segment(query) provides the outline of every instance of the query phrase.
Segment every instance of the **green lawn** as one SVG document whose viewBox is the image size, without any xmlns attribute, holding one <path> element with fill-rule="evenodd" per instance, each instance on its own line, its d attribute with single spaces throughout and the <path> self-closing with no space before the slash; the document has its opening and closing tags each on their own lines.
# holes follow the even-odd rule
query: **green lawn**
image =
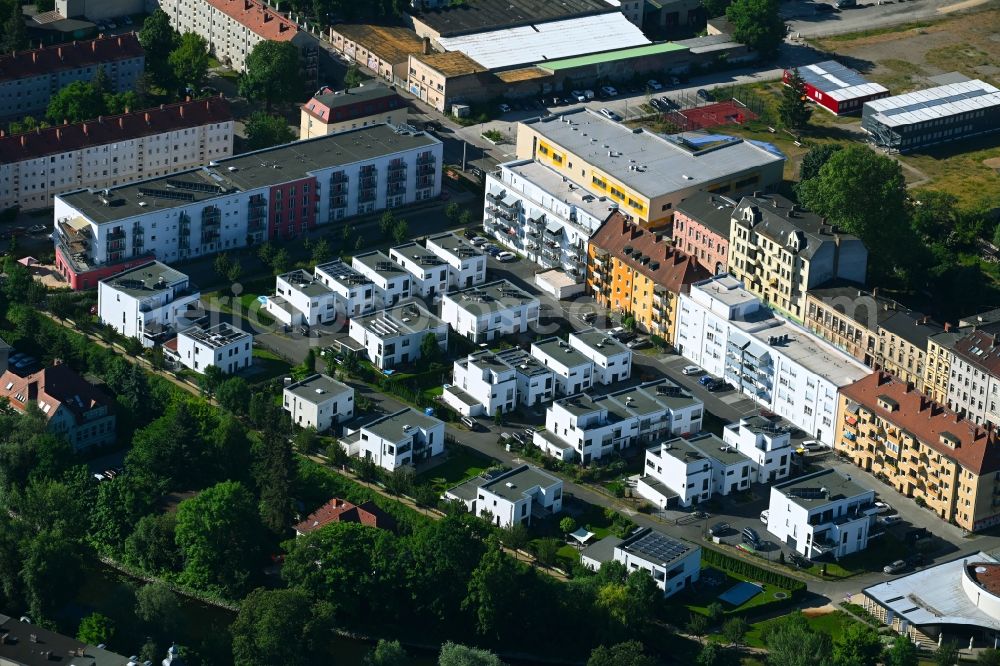
<svg viewBox="0 0 1000 666">
<path fill-rule="evenodd" d="M 827 577 L 844 578 L 867 572 L 877 572 L 882 571 L 883 567 L 893 561 L 904 558 L 912 553 L 912 549 L 900 540 L 887 533 L 870 540 L 868 546 L 864 551 L 844 557 L 838 562 L 827 562 Z M 819 577 L 822 571 L 822 564 L 815 564 L 805 570 Z"/>
<path fill-rule="evenodd" d="M 702 574 L 712 572 L 726 576 L 726 581 L 714 589 L 703 586 L 698 591 L 690 590 L 683 592 L 672 599 L 691 612 L 708 615 L 708 605 L 718 601 L 718 596 L 740 582 L 757 582 L 751 577 L 747 577 L 713 567 L 704 567 Z M 740 613 L 745 611 L 788 599 L 791 591 L 777 586 L 768 584 L 763 586 L 764 590 L 736 608 L 722 602 L 727 614 Z"/>
<path fill-rule="evenodd" d="M 806 616 L 808 624 L 816 631 L 829 634 L 834 640 L 841 635 L 847 626 L 857 622 L 847 614 L 841 611 L 836 611 L 828 614 L 813 616 Z M 752 624 L 745 638 L 747 646 L 760 648 L 764 647 L 763 635 L 768 626 L 780 621 L 783 618 L 779 617 Z"/>
<path fill-rule="evenodd" d="M 249 378 L 252 383 L 259 383 L 267 381 L 276 377 L 290 373 L 292 366 L 284 359 L 270 351 L 265 349 L 255 348 L 253 351 L 253 356 L 255 360 L 256 373 Z"/>
<path fill-rule="evenodd" d="M 498 461 L 465 447 L 451 447 L 448 451 L 448 457 L 446 461 L 418 475 L 416 480 L 421 483 L 428 482 L 437 490 L 442 492 L 480 474 L 489 467 L 497 463 Z"/>
</svg>

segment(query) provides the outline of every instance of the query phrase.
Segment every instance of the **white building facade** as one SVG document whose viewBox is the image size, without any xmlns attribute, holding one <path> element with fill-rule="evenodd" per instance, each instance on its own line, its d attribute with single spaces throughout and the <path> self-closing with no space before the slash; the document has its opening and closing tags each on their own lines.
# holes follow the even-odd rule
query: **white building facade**
<svg viewBox="0 0 1000 666">
<path fill-rule="evenodd" d="M 630 378 L 632 366 L 632 350 L 620 342 L 598 330 L 592 328 L 568 334 L 568 341 L 571 346 L 592 361 L 594 366 L 594 382 L 606 385 L 612 385 Z"/>
<path fill-rule="evenodd" d="M 572 395 L 589 390 L 593 384 L 594 378 L 594 362 L 574 347 L 568 342 L 556 337 L 546 339 L 531 344 L 531 354 L 543 365 L 551 369 L 555 373 L 557 394 L 565 396 Z"/>
<path fill-rule="evenodd" d="M 101 323 L 112 326 L 119 334 L 140 340 L 144 347 L 151 347 L 162 341 L 179 327 L 187 327 L 186 313 L 198 304 L 200 293 L 187 276 L 159 262 L 151 262 L 100 282 L 98 286 L 98 315 Z"/>
<path fill-rule="evenodd" d="M 672 498 L 662 491 L 663 486 L 676 496 L 678 505 L 686 507 L 711 499 L 715 495 L 726 495 L 750 489 L 752 465 L 751 460 L 710 432 L 688 439 L 674 438 L 646 449 L 644 476 L 638 481 L 637 489 L 640 495 L 653 502 L 662 509 L 670 507 Z"/>
<path fill-rule="evenodd" d="M 348 317 L 354 317 L 372 312 L 375 307 L 375 290 L 374 283 L 361 273 L 341 260 L 337 260 L 318 265 L 314 269 L 315 278 L 334 293 L 336 311 Z"/>
<path fill-rule="evenodd" d="M 217 367 L 225 374 L 232 374 L 250 367 L 252 360 L 253 336 L 227 323 L 222 323 L 210 328 L 204 328 L 200 326 L 192 326 L 180 332 L 176 339 L 176 352 L 178 361 L 184 366 L 202 375 L 210 365 Z"/>
<path fill-rule="evenodd" d="M 530 525 L 533 516 L 542 517 L 559 513 L 562 509 L 563 483 L 561 479 L 535 466 L 522 465 L 498 474 L 485 474 L 449 490 L 444 495 L 445 499 L 461 502 L 472 514 L 485 518 L 498 527 L 505 528 L 515 524 Z"/>
<path fill-rule="evenodd" d="M 388 308 L 408 299 L 413 295 L 413 278 L 404 268 L 392 260 L 381 251 L 373 251 L 355 255 L 352 259 L 352 268 L 371 281 L 374 286 L 374 302 L 376 308 Z"/>
<path fill-rule="evenodd" d="M 555 396 L 555 389 L 556 379 L 553 370 L 544 366 L 527 351 L 519 348 L 513 348 L 498 352 L 497 357 L 514 369 L 517 392 L 518 402 L 526 406 L 537 406 L 551 401 Z"/>
<path fill-rule="evenodd" d="M 663 591 L 664 597 L 671 597 L 699 579 L 701 568 L 701 548 L 686 542 L 680 541 L 650 528 L 640 528 L 626 538 L 608 537 L 581 551 L 581 564 L 598 571 L 604 563 L 613 560 L 622 563 L 629 574 L 640 569 L 647 571 L 659 589 Z"/>
<path fill-rule="evenodd" d="M 780 427 L 771 420 L 758 416 L 752 416 L 723 427 L 723 439 L 726 444 L 733 447 L 750 460 L 754 480 L 761 483 L 768 483 L 785 478 L 790 474 L 792 460 L 791 435 L 789 431 Z"/>
<path fill-rule="evenodd" d="M 444 353 L 447 349 L 448 325 L 415 302 L 408 302 L 364 316 L 351 318 L 348 336 L 364 346 L 369 360 L 380 370 L 391 369 L 398 365 L 414 362 L 421 357 L 421 344 L 428 334 L 435 336 L 439 349 Z"/>
<path fill-rule="evenodd" d="M 282 323 L 290 325 L 306 324 L 310 326 L 335 320 L 337 315 L 335 293 L 305 270 L 297 269 L 276 277 L 275 295 L 268 298 L 265 308 L 268 313 Z"/>
<path fill-rule="evenodd" d="M 446 262 L 436 254 L 414 242 L 390 248 L 389 258 L 400 266 L 411 275 L 413 282 L 412 295 L 430 299 L 447 291 L 450 282 L 451 272 Z"/>
<path fill-rule="evenodd" d="M 444 452 L 445 427 L 442 421 L 411 408 L 407 408 L 377 419 L 348 434 L 340 442 L 349 455 L 368 459 L 379 467 L 388 471 L 414 466 Z"/>
<path fill-rule="evenodd" d="M 463 238 L 451 233 L 445 233 L 427 237 L 426 242 L 426 248 L 446 262 L 450 269 L 449 273 L 450 285 L 457 289 L 462 289 L 485 283 L 486 277 L 486 258 L 484 253 Z"/>
<path fill-rule="evenodd" d="M 505 280 L 502 280 L 446 294 L 442 300 L 442 317 L 458 334 L 476 343 L 488 342 L 502 336 L 526 332 L 529 326 L 536 325 L 538 321 L 540 304 L 537 298 Z"/>
<path fill-rule="evenodd" d="M 354 389 L 324 374 L 315 374 L 302 380 L 285 386 L 283 390 L 283 407 L 290 415 L 292 422 L 299 427 L 313 427 L 319 432 L 325 432 L 337 424 L 352 419 L 355 413 Z"/>
<path fill-rule="evenodd" d="M 443 395 L 444 402 L 464 416 L 478 416 L 484 414 L 491 417 L 497 414 L 510 413 L 518 403 L 516 370 L 487 349 L 470 355 L 466 358 L 455 361 L 453 367 L 453 384 L 444 388 Z"/>
</svg>

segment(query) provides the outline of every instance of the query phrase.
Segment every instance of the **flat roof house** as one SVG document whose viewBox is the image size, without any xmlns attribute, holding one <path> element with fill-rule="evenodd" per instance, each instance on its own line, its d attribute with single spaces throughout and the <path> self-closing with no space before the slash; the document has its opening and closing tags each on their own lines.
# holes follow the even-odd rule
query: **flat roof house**
<svg viewBox="0 0 1000 666">
<path fill-rule="evenodd" d="M 390 369 L 398 365 L 414 362 L 421 357 L 421 345 L 426 335 L 430 334 L 435 336 L 439 347 L 444 352 L 447 348 L 448 325 L 415 302 L 407 302 L 383 310 L 351 319 L 349 329 L 349 336 L 364 346 L 368 359 L 381 370 Z"/>
<path fill-rule="evenodd" d="M 349 318 L 369 313 L 375 309 L 375 287 L 372 280 L 340 259 L 317 265 L 314 270 L 315 278 L 334 292 L 335 306 L 338 312 L 345 315 Z"/>
<path fill-rule="evenodd" d="M 592 361 L 594 365 L 594 381 L 606 385 L 613 385 L 621 381 L 627 380 L 631 375 L 633 351 L 617 340 L 607 335 L 606 332 L 591 328 L 568 334 L 568 343 L 576 350 Z"/>
<path fill-rule="evenodd" d="M 640 495 L 653 502 L 662 509 L 670 507 L 675 503 L 685 507 L 711 499 L 713 495 L 725 495 L 749 489 L 751 482 L 751 460 L 735 448 L 726 444 L 714 434 L 705 433 L 688 439 L 674 438 L 647 448 L 645 459 L 645 475 L 639 480 L 637 488 Z"/>
<path fill-rule="evenodd" d="M 444 388 L 442 395 L 444 402 L 464 416 L 476 416 L 483 414 L 490 416 L 500 413 L 510 413 L 518 402 L 516 370 L 490 350 L 482 350 L 454 362 L 452 383 Z"/>
<path fill-rule="evenodd" d="M 515 524 L 530 524 L 533 517 L 541 518 L 561 512 L 563 480 L 533 465 L 522 465 L 515 468 L 497 473 L 486 473 L 446 491 L 443 498 L 462 503 L 472 514 L 488 519 L 498 527 L 505 528 Z"/>
<path fill-rule="evenodd" d="M 302 380 L 285 386 L 283 390 L 283 408 L 290 414 L 292 422 L 299 427 L 311 427 L 320 432 L 327 431 L 336 424 L 350 420 L 354 415 L 354 389 L 347 385 L 325 374 L 315 374 Z"/>
<path fill-rule="evenodd" d="M 833 60 L 829 60 L 799 68 L 798 73 L 804 84 L 807 97 L 824 109 L 836 115 L 860 113 L 863 105 L 867 102 L 889 96 L 889 90 L 880 84 L 870 82 L 858 72 Z M 787 85 L 793 75 L 793 70 L 784 70 L 783 81 Z"/>
<path fill-rule="evenodd" d="M 598 571 L 604 563 L 612 560 L 622 562 L 629 574 L 639 569 L 646 570 L 667 598 L 699 579 L 701 567 L 701 547 L 676 539 L 651 528 L 636 529 L 628 538 L 607 537 L 581 551 L 581 564 Z"/>
<path fill-rule="evenodd" d="M 442 300 L 441 319 L 450 324 L 457 334 L 477 343 L 488 342 L 502 336 L 525 332 L 538 321 L 540 305 L 538 299 L 507 280 L 493 282 L 445 294 Z"/>
<path fill-rule="evenodd" d="M 446 261 L 428 248 L 422 246 L 415 242 L 411 242 L 401 245 L 392 247 L 389 252 L 390 259 L 398 264 L 412 276 L 413 282 L 412 295 L 428 299 L 432 299 L 437 295 L 448 292 L 451 273 L 450 269 Z"/>
<path fill-rule="evenodd" d="M 200 374 L 204 373 L 209 366 L 216 366 L 226 374 L 231 374 L 250 367 L 252 361 L 253 343 L 253 335 L 235 327 L 227 322 L 223 322 L 211 327 L 196 325 L 183 330 L 177 334 L 175 351 L 168 345 L 166 349 L 168 354 L 175 353 L 178 362 Z"/>
<path fill-rule="evenodd" d="M 341 438 L 341 444 L 349 455 L 368 459 L 381 468 L 390 471 L 404 467 L 414 466 L 444 452 L 444 423 L 438 419 L 411 408 L 405 408 L 397 412 L 376 419 Z"/>
<path fill-rule="evenodd" d="M 187 275 L 157 261 L 152 261 L 103 280 L 98 283 L 98 315 L 101 322 L 114 328 L 119 334 L 140 340 L 144 347 L 150 347 L 165 340 L 180 327 L 185 328 L 190 324 L 187 315 L 189 310 L 196 307 L 200 298 L 200 291 L 190 281 Z M 199 313 L 191 313 L 195 318 Z"/>
<path fill-rule="evenodd" d="M 498 353 L 497 358 L 514 369 L 517 389 L 516 393 L 519 403 L 528 406 L 535 406 L 551 401 L 555 394 L 555 374 L 553 370 L 545 366 L 527 351 L 519 348 L 511 348 Z"/>
<path fill-rule="evenodd" d="M 484 283 L 486 278 L 486 258 L 484 253 L 463 238 L 451 233 L 446 233 L 428 237 L 426 241 L 426 248 L 444 260 L 450 268 L 450 286 L 461 289 L 470 287 Z"/>
<path fill-rule="evenodd" d="M 377 250 L 355 255 L 352 259 L 352 268 L 371 281 L 375 288 L 375 308 L 388 308 L 408 299 L 414 294 L 411 274 L 383 252 Z"/>
<path fill-rule="evenodd" d="M 557 393 L 563 395 L 573 395 L 589 389 L 593 385 L 594 375 L 594 363 L 589 357 L 582 353 L 568 342 L 558 337 L 552 337 L 532 343 L 531 350 L 532 355 L 544 365 L 552 369 L 555 374 Z"/>
<path fill-rule="evenodd" d="M 267 312 L 283 324 L 295 326 L 300 324 L 313 325 L 335 321 L 337 314 L 335 293 L 313 275 L 302 269 L 296 269 L 275 277 L 275 294 L 267 298 L 266 307 Z"/>
</svg>

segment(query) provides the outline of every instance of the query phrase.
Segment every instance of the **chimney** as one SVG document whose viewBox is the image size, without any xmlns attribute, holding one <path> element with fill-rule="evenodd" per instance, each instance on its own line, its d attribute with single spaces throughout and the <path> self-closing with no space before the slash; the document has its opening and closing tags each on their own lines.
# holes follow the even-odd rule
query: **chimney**
<svg viewBox="0 0 1000 666">
<path fill-rule="evenodd" d="M 150 115 L 147 111 L 144 115 L 145 119 L 145 121 L 149 126 L 150 122 Z"/>
<path fill-rule="evenodd" d="M 28 383 L 27 397 L 29 401 L 36 401 L 38 398 L 38 383 L 36 379 Z"/>
<path fill-rule="evenodd" d="M 431 53 L 431 49 L 430 38 L 425 36 L 422 41 L 422 51 L 423 55 L 428 55 Z"/>
<path fill-rule="evenodd" d="M 20 140 L 21 138 L 21 146 L 24 147 L 26 146 L 26 137 L 25 135 L 21 135 Z"/>
<path fill-rule="evenodd" d="M 265 11 L 264 14 L 263 19 L 264 23 L 265 23 L 269 22 L 273 18 L 270 13 L 269 13 Z"/>
<path fill-rule="evenodd" d="M 184 109 L 186 108 L 182 104 L 179 108 L 179 113 L 181 118 L 183 119 L 184 117 Z M 190 101 L 190 98 L 187 98 L 187 101 Z"/>
<path fill-rule="evenodd" d="M 944 324 L 944 331 L 946 332 L 950 332 L 952 327 L 952 325 L 949 321 Z"/>
</svg>

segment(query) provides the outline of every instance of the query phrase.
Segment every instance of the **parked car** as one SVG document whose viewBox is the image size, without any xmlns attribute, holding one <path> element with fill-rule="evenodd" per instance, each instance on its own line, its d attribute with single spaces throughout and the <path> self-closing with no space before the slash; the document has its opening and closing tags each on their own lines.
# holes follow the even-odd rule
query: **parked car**
<svg viewBox="0 0 1000 666">
<path fill-rule="evenodd" d="M 888 503 L 881 501 L 877 501 L 874 503 L 875 513 L 879 515 L 892 513 L 893 509 Z"/>
<path fill-rule="evenodd" d="M 45 232 L 49 228 L 42 224 L 38 224 L 32 226 L 28 228 L 28 232 L 33 234 Z"/>
<path fill-rule="evenodd" d="M 515 253 L 508 251 L 500 251 L 496 256 L 497 260 L 501 262 L 509 262 L 513 261 L 517 259 L 517 255 Z"/>
<path fill-rule="evenodd" d="M 802 453 L 807 451 L 811 452 L 818 451 L 825 448 L 823 444 L 816 440 L 806 440 L 801 443 L 797 449 L 798 453 Z"/>
<path fill-rule="evenodd" d="M 712 377 L 706 374 L 699 379 L 698 383 L 703 386 L 707 386 L 716 380 Z"/>
<path fill-rule="evenodd" d="M 581 91 L 577 90 L 573 90 L 570 94 L 572 99 L 578 102 L 583 102 L 587 101 L 586 95 Z"/>
<path fill-rule="evenodd" d="M 618 91 L 614 87 L 610 86 L 603 86 L 600 90 L 601 95 L 606 98 L 609 97 L 614 97 L 618 95 Z"/>
<path fill-rule="evenodd" d="M 678 77 L 672 77 L 670 78 L 671 84 L 672 86 L 676 86 L 680 85 L 681 81 Z"/>
<path fill-rule="evenodd" d="M 898 515 L 890 515 L 886 516 L 879 516 L 877 520 L 880 523 L 886 526 L 890 526 L 898 523 L 902 521 L 902 518 Z"/>
<path fill-rule="evenodd" d="M 749 545 L 756 549 L 760 544 L 760 538 L 757 532 L 751 527 L 747 527 L 742 530 L 741 536 L 744 543 Z"/>
<path fill-rule="evenodd" d="M 479 425 L 477 421 L 472 418 L 468 416 L 462 416 L 460 420 L 462 424 L 474 432 L 479 430 Z"/>
<path fill-rule="evenodd" d="M 901 572 L 907 568 L 907 563 L 903 560 L 896 560 L 883 568 L 883 572 L 886 574 L 895 574 Z"/>
<path fill-rule="evenodd" d="M 711 392 L 718 392 L 734 390 L 736 388 L 731 384 L 724 380 L 719 379 L 714 381 L 707 386 L 707 389 Z"/>
<path fill-rule="evenodd" d="M 495 246 L 489 246 L 486 251 L 489 255 L 496 258 L 503 252 L 499 247 Z"/>
<path fill-rule="evenodd" d="M 487 238 L 480 236 L 474 236 L 471 241 L 474 246 L 480 247 L 484 246 L 490 242 Z"/>
<path fill-rule="evenodd" d="M 652 107 L 656 110 L 662 112 L 667 111 L 663 107 L 661 101 L 657 98 L 651 98 L 649 102 Z"/>
<path fill-rule="evenodd" d="M 627 344 L 637 339 L 638 336 L 633 332 L 626 331 L 622 331 L 613 335 L 614 338 L 623 344 Z"/>
<path fill-rule="evenodd" d="M 768 522 L 769 514 L 769 510 L 763 510 L 760 514 L 759 518 L 760 518 L 761 522 L 765 524 L 765 526 Z"/>
<path fill-rule="evenodd" d="M 621 122 L 622 118 L 620 115 L 614 112 L 607 108 L 601 108 L 600 113 L 606 117 L 616 122 Z"/>
<path fill-rule="evenodd" d="M 583 91 L 582 91 L 587 101 L 595 99 L 595 94 L 593 90 L 588 89 Z"/>
<path fill-rule="evenodd" d="M 637 338 L 627 342 L 627 347 L 631 349 L 643 349 L 652 345 L 648 338 Z"/>
<path fill-rule="evenodd" d="M 729 524 L 725 522 L 719 522 L 709 527 L 709 535 L 715 537 L 720 536 L 727 533 L 731 529 Z"/>
<path fill-rule="evenodd" d="M 693 376 L 698 375 L 704 372 L 699 366 L 693 365 L 687 365 L 682 369 L 682 373 L 686 376 Z"/>
<path fill-rule="evenodd" d="M 712 101 L 712 96 L 708 91 L 704 89 L 698 89 L 696 93 L 697 97 L 705 101 Z"/>
<path fill-rule="evenodd" d="M 814 7 L 814 12 L 817 14 L 832 13 L 838 10 L 832 5 L 824 3 L 817 3 Z"/>
<path fill-rule="evenodd" d="M 656 79 L 648 80 L 646 84 L 648 89 L 650 89 L 654 91 L 658 91 L 663 89 L 663 87 Z"/>
</svg>

